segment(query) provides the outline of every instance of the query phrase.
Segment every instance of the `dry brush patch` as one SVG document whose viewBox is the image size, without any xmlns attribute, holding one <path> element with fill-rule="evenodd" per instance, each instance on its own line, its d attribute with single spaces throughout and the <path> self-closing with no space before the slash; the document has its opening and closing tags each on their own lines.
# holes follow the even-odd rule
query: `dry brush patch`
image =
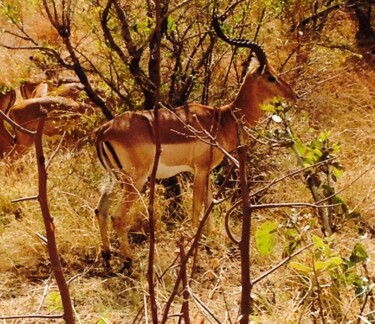
<svg viewBox="0 0 375 324">
<path fill-rule="evenodd" d="M 332 52 L 326 57 L 327 49 L 321 49 L 314 54 L 316 60 L 295 81 L 305 94 L 293 116 L 292 122 L 295 132 L 307 143 L 323 130 L 329 130 L 332 141 L 340 143 L 341 149 L 338 156 L 344 167 L 344 173 L 335 185 L 337 190 L 346 189 L 340 194 L 351 209 L 360 213 L 360 219 L 342 220 L 342 225 L 330 246 L 333 255 L 348 258 L 356 243 L 362 243 L 368 253 L 367 274 L 362 268 L 357 271 L 374 282 L 375 250 L 373 231 L 360 236 L 358 230 L 363 220 L 372 230 L 375 214 L 374 196 L 375 192 L 375 139 L 373 135 L 375 79 L 373 72 L 354 61 L 343 62 L 343 55 Z M 147 241 L 134 245 L 136 264 L 131 277 L 120 274 L 114 277 L 103 276 L 100 253 L 100 237 L 93 211 L 99 196 L 98 188 L 102 175 L 92 146 L 87 145 L 75 150 L 62 149 L 54 160 L 49 171 L 49 198 L 57 232 L 58 246 L 69 283 L 75 308 L 83 323 L 106 321 L 117 323 L 124 322 L 124 318 L 130 321 L 140 312 L 140 323 L 145 321 L 143 306 L 149 294 L 146 277 L 148 248 Z M 40 306 L 46 286 L 48 288 L 41 312 L 61 312 L 61 306 L 53 280 L 49 280 L 51 270 L 42 236 L 44 231 L 38 204 L 34 201 L 11 203 L 12 199 L 36 195 L 36 173 L 33 152 L 12 163 L 0 160 L 0 282 L 0 315 L 34 313 Z M 204 304 L 223 323 L 236 321 L 241 291 L 239 256 L 238 248 L 227 237 L 224 227 L 224 215 L 234 201 L 228 200 L 214 209 L 214 236 L 203 240 L 200 246 L 196 272 L 191 284 L 191 321 L 198 322 L 211 317 L 202 309 Z M 254 320 L 263 323 L 313 322 L 319 316 L 315 277 L 285 265 L 254 287 Z M 309 243 L 314 235 L 321 236 L 316 213 L 309 208 L 301 209 L 275 209 L 255 211 L 253 221 L 253 238 L 258 227 L 266 221 L 278 222 L 276 245 L 272 253 L 265 257 L 252 247 L 252 277 L 257 277 L 278 263 L 285 255 L 285 248 L 290 242 L 289 229 L 296 229 L 303 245 Z M 163 190 L 159 186 L 156 207 L 158 217 L 156 254 L 157 296 L 160 312 L 171 291 L 178 272 L 179 241 L 187 242 L 194 235 L 188 217 L 178 221 L 170 218 L 166 209 L 166 202 L 162 196 Z M 356 321 L 363 302 L 356 294 L 352 285 L 342 285 L 335 291 L 329 273 L 323 272 L 319 278 L 326 319 L 335 321 L 336 309 L 349 321 Z M 250 149 L 256 152 L 250 161 L 252 176 L 262 184 L 299 167 L 294 156 L 285 148 L 276 149 L 259 145 Z M 295 176 L 277 184 L 257 202 L 272 203 L 291 201 L 312 201 L 311 196 L 301 176 Z M 17 57 L 1 51 L 0 57 L 7 68 L 6 75 L 10 83 L 18 82 L 20 77 L 34 71 L 31 67 L 15 63 L 27 60 L 27 55 L 16 53 Z M 182 210 L 187 216 L 191 213 L 191 184 L 183 179 Z M 313 256 L 309 250 L 292 260 L 311 267 Z M 239 233 L 240 218 L 238 214 L 229 220 L 234 233 Z M 182 297 L 177 297 L 170 314 L 180 314 Z M 145 217 L 144 203 L 140 202 L 134 210 L 141 219 Z M 112 235 L 115 268 L 121 265 L 116 253 L 116 238 Z M 179 322 L 177 315 L 169 321 Z M 47 155 L 54 149 L 48 145 Z"/>
<path fill-rule="evenodd" d="M 57 232 L 58 246 L 62 256 L 75 307 L 82 321 L 89 322 L 108 320 L 115 323 L 123 321 L 124 317 L 133 319 L 143 306 L 148 294 L 146 276 L 148 247 L 146 242 L 134 245 L 137 262 L 132 276 L 103 277 L 100 254 L 100 239 L 93 211 L 98 199 L 98 188 L 102 174 L 97 162 L 93 146 L 87 145 L 77 150 L 61 149 L 49 169 L 49 198 Z M 43 227 L 39 209 L 35 201 L 27 201 L 14 204 L 11 199 L 36 195 L 36 175 L 33 152 L 12 163 L 1 161 L 1 222 L 0 233 L 3 244 L 0 251 L 1 291 L 0 313 L 6 315 L 33 313 L 40 305 L 45 287 L 50 285 L 41 310 L 46 313 L 62 310 L 53 281 L 49 280 L 50 272 L 45 244 L 38 235 L 43 236 Z M 215 220 L 214 237 L 202 241 L 196 273 L 191 284 L 191 319 L 196 321 L 211 317 L 204 311 L 201 302 L 222 322 L 234 321 L 238 313 L 240 295 L 239 250 L 228 238 L 224 229 L 224 215 L 233 202 L 229 199 L 215 209 L 212 216 Z M 352 180 L 368 167 L 371 160 L 368 143 L 352 136 L 340 136 L 343 122 L 348 130 L 361 130 L 368 138 L 372 136 L 367 118 L 359 119 L 358 114 L 352 119 L 341 112 L 342 106 L 337 105 L 334 116 L 342 119 L 342 123 L 332 123 L 324 106 L 319 115 L 316 106 L 308 112 L 321 118 L 316 120 L 323 129 L 330 126 L 333 140 L 340 139 L 342 148 L 340 158 L 345 166 L 345 172 L 338 182 L 338 189 L 348 187 L 342 194 L 351 207 L 360 210 L 362 217 L 370 223 L 374 216 L 373 196 L 374 170 L 352 184 Z M 301 320 L 309 323 L 317 309 L 316 296 L 311 295 L 312 278 L 288 267 L 283 267 L 255 286 L 254 291 L 254 319 L 264 323 L 284 323 Z M 167 299 L 177 275 L 178 265 L 179 243 L 182 237 L 186 243 L 193 234 L 188 217 L 180 222 L 171 220 L 166 213 L 166 203 L 160 186 L 158 190 L 157 211 L 158 217 L 156 254 L 157 294 L 160 310 Z M 289 239 L 286 234 L 289 227 L 298 228 L 303 243 L 307 244 L 314 234 L 321 235 L 316 215 L 309 209 L 295 210 L 274 209 L 254 212 L 254 235 L 258 226 L 267 221 L 277 221 L 279 228 L 277 232 L 277 243 L 272 254 L 265 257 L 252 248 L 252 276 L 256 277 L 278 263 L 284 256 L 284 251 Z M 259 154 L 251 157 L 253 173 L 262 181 L 269 181 L 297 168 L 297 162 L 285 147 L 275 150 L 258 146 L 251 148 Z M 355 320 L 361 305 L 360 301 L 354 298 L 353 287 L 340 286 L 340 300 L 336 303 L 331 302 L 333 292 L 329 276 L 323 274 L 319 281 L 324 288 L 321 297 L 327 310 L 325 316 L 330 319 L 336 316 L 329 309 L 335 307 L 342 310 L 348 320 Z M 374 243 L 370 236 L 360 239 L 355 227 L 349 222 L 337 233 L 332 247 L 336 255 L 348 257 L 356 242 L 362 242 L 370 256 L 369 277 L 373 279 L 373 263 Z M 261 199 L 262 203 L 286 201 L 310 201 L 311 197 L 301 177 L 296 176 L 278 184 Z M 191 209 L 191 183 L 183 180 L 182 209 L 188 216 Z M 297 132 L 303 134 L 305 141 L 316 135 L 307 121 L 298 124 Z M 295 261 L 308 265 L 312 264 L 312 255 L 309 251 L 299 256 Z M 182 300 L 177 298 L 169 314 L 179 314 Z M 144 203 L 139 203 L 134 212 L 144 218 Z M 240 218 L 233 217 L 230 223 L 237 234 Z M 354 149 L 356 160 L 348 157 L 346 151 L 348 147 Z M 115 266 L 119 266 L 120 261 L 116 259 L 116 241 L 113 237 L 115 252 Z M 47 156 L 52 152 L 52 145 L 47 151 Z M 327 90 L 327 99 L 333 100 Z M 172 317 L 170 321 L 178 321 L 177 317 Z M 167 223 L 162 222 L 163 218 L 169 219 Z M 310 102 L 318 100 L 314 96 Z"/>
</svg>

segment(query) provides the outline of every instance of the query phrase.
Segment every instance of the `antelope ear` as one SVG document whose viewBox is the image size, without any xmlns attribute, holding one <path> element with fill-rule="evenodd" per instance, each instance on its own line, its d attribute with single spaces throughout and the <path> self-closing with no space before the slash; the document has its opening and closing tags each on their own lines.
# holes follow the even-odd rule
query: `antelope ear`
<svg viewBox="0 0 375 324">
<path fill-rule="evenodd" d="M 260 75 L 263 75 L 265 73 L 266 69 L 266 65 L 261 66 L 257 57 L 252 55 L 251 58 L 249 66 L 249 71 L 258 71 L 256 72 Z"/>
<path fill-rule="evenodd" d="M 257 70 L 259 74 L 259 75 L 263 75 L 266 71 L 267 69 L 267 65 L 262 65 L 264 66 L 259 66 Z"/>
<path fill-rule="evenodd" d="M 257 70 L 260 66 L 258 59 L 257 60 L 256 56 L 252 55 L 250 61 L 248 69 L 249 71 L 253 71 Z"/>
</svg>

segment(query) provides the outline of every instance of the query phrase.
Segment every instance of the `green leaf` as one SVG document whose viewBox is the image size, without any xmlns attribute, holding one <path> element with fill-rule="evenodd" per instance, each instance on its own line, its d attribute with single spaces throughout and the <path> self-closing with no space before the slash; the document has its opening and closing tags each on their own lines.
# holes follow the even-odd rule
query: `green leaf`
<svg viewBox="0 0 375 324">
<path fill-rule="evenodd" d="M 289 267 L 305 274 L 311 273 L 313 271 L 312 268 L 298 262 L 291 262 L 289 265 Z"/>
<path fill-rule="evenodd" d="M 306 148 L 305 144 L 304 144 L 299 140 L 295 140 L 294 143 L 294 147 L 300 156 L 304 156 L 305 152 L 306 152 Z"/>
<path fill-rule="evenodd" d="M 312 238 L 314 249 L 318 249 L 326 247 L 325 246 L 325 244 L 322 238 L 315 235 Z"/>
<path fill-rule="evenodd" d="M 266 222 L 262 224 L 261 224 L 257 230 L 256 231 L 256 246 L 259 253 L 263 255 L 267 255 L 271 253 L 275 245 L 275 232 L 278 227 L 278 224 L 273 222 Z"/>
<path fill-rule="evenodd" d="M 322 253 L 326 256 L 329 257 L 330 255 L 330 249 L 328 244 L 324 242 L 325 241 L 321 238 L 317 236 L 313 236 L 312 240 L 314 245 L 314 250 Z"/>
<path fill-rule="evenodd" d="M 330 135 L 330 133 L 328 132 L 321 132 L 318 136 L 318 140 L 323 143 L 327 141 L 329 139 Z"/>
<path fill-rule="evenodd" d="M 337 179 L 341 177 L 343 173 L 343 170 L 335 167 L 332 167 L 331 171 L 333 180 L 336 181 L 337 181 Z"/>
<path fill-rule="evenodd" d="M 48 295 L 47 297 L 48 305 L 49 303 L 48 308 L 50 311 L 55 310 L 62 310 L 63 308 L 61 297 L 61 296 L 58 292 L 54 291 L 51 291 Z"/>
<path fill-rule="evenodd" d="M 176 24 L 174 19 L 170 16 L 168 16 L 167 21 L 167 28 L 168 32 L 176 32 L 177 28 L 176 30 Z"/>
<path fill-rule="evenodd" d="M 283 253 L 284 256 L 289 256 L 294 252 L 298 245 L 301 240 L 301 235 L 297 230 L 293 229 L 287 229 L 285 233 L 285 235 L 287 239 L 286 245 L 285 245 Z"/>
<path fill-rule="evenodd" d="M 366 262 L 368 258 L 368 254 L 365 249 L 365 248 L 362 244 L 358 243 L 357 243 L 354 248 L 350 257 L 350 261 L 354 263 Z"/>
<path fill-rule="evenodd" d="M 317 261 L 314 263 L 315 269 L 317 272 L 321 272 L 327 269 L 335 267 L 341 265 L 343 262 L 342 258 L 338 257 L 332 257 L 325 261 Z"/>
<path fill-rule="evenodd" d="M 275 105 L 271 103 L 266 103 L 261 105 L 261 110 L 268 112 L 276 113 L 277 112 L 276 109 Z"/>
</svg>

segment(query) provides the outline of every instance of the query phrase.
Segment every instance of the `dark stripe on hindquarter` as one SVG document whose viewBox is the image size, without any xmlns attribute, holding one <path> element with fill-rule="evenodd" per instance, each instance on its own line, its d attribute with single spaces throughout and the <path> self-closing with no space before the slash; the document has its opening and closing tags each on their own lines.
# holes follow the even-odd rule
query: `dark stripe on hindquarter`
<svg viewBox="0 0 375 324">
<path fill-rule="evenodd" d="M 104 169 L 105 167 L 105 165 L 103 159 L 103 155 L 106 156 L 106 155 L 103 151 L 103 143 L 101 140 L 100 142 L 98 138 L 96 140 L 96 149 L 98 158 L 100 162 Z"/>
<path fill-rule="evenodd" d="M 116 169 L 122 170 L 122 166 L 117 154 L 116 153 L 113 147 L 109 141 L 104 141 L 102 145 L 105 145 L 106 147 L 109 151 L 116 165 L 116 166 L 111 165 L 111 169 L 118 168 Z M 106 151 L 103 147 L 103 154 L 108 162 L 111 164 L 110 160 L 111 161 L 106 153 Z"/>
</svg>

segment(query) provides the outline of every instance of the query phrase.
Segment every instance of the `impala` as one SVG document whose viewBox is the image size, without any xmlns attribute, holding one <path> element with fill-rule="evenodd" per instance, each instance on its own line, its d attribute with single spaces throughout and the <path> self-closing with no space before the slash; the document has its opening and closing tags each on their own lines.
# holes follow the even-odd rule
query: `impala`
<svg viewBox="0 0 375 324">
<path fill-rule="evenodd" d="M 261 103 L 278 96 L 294 101 L 297 95 L 286 82 L 279 78 L 269 64 L 264 50 L 257 44 L 251 41 L 226 37 L 221 30 L 218 21 L 214 18 L 214 28 L 219 38 L 232 45 L 249 48 L 255 53 L 258 63 L 251 65 L 233 102 L 221 107 L 206 106 L 196 103 L 187 104 L 174 110 L 163 108 L 159 109 L 159 135 L 162 149 L 156 175 L 157 178 L 168 178 L 186 170 L 194 174 L 192 224 L 197 227 L 203 209 L 209 205 L 212 199 L 211 194 L 210 171 L 222 161 L 224 156 L 223 150 L 229 152 L 235 149 L 238 143 L 237 127 L 240 120 L 251 126 L 262 116 Z M 99 160 L 109 176 L 109 180 L 102 190 L 101 196 L 95 211 L 99 224 L 103 247 L 102 253 L 105 265 L 109 269 L 110 249 L 107 228 L 107 222 L 114 181 L 122 180 L 123 192 L 121 201 L 116 212 L 112 217 L 113 228 L 117 233 L 120 245 L 120 255 L 124 261 L 124 268 L 131 265 L 132 253 L 128 239 L 128 232 L 130 220 L 128 211 L 150 175 L 153 167 L 155 152 L 154 127 L 155 123 L 153 111 L 127 112 L 104 124 L 98 129 L 96 146 Z M 207 134 L 215 138 L 216 145 L 210 145 L 210 138 Z"/>
<path fill-rule="evenodd" d="M 4 118 L 2 114 L 0 114 L 0 158 L 3 158 L 6 154 L 10 152 L 13 146 L 14 140 L 13 136 L 9 133 L 5 126 L 4 122 Z M 9 110 L 14 103 L 16 99 L 16 92 L 12 89 L 10 89 L 0 93 L 0 110 L 5 114 L 7 114 Z"/>
<path fill-rule="evenodd" d="M 86 106 L 68 98 L 57 96 L 44 96 L 44 97 L 28 99 L 20 102 L 12 107 L 9 112 L 9 117 L 18 124 L 30 130 L 36 130 L 40 115 L 41 108 L 47 111 L 47 117 L 42 133 L 48 136 L 62 135 L 64 131 L 71 132 L 73 128 L 72 121 L 79 120 L 82 114 L 86 112 Z M 34 140 L 33 136 L 25 133 L 19 130 L 15 129 L 15 145 L 10 154 L 13 157 L 24 152 L 33 144 Z"/>
</svg>

